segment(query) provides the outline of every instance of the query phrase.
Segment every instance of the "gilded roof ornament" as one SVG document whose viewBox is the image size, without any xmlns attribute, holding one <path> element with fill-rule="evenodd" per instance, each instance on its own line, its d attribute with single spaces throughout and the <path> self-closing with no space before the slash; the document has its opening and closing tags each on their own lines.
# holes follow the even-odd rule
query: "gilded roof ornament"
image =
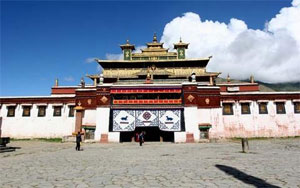
<svg viewBox="0 0 300 188">
<path fill-rule="evenodd" d="M 188 49 L 188 47 L 189 43 L 186 43 L 182 42 L 182 39 L 181 36 L 179 42 L 174 44 L 174 49 L 180 48 L 184 47 L 182 48 Z"/>
<path fill-rule="evenodd" d="M 127 49 L 135 50 L 135 46 L 132 44 L 130 44 L 129 39 L 127 39 L 125 44 L 120 45 L 120 46 L 122 50 Z"/>
<path fill-rule="evenodd" d="M 56 78 L 55 81 L 55 86 L 58 86 L 59 84 L 58 78 Z"/>
<path fill-rule="evenodd" d="M 229 74 L 228 72 L 227 78 L 227 82 L 230 83 L 231 81 L 231 79 Z"/>
<path fill-rule="evenodd" d="M 156 33 L 154 33 L 153 40 L 154 43 L 157 43 L 157 37 Z"/>
</svg>

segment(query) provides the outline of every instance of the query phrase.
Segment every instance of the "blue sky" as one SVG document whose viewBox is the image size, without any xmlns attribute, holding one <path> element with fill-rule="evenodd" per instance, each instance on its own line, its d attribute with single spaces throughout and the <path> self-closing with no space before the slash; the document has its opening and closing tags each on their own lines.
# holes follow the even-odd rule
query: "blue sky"
<svg viewBox="0 0 300 188">
<path fill-rule="evenodd" d="M 266 21 L 274 17 L 282 7 L 289 7 L 292 1 L 274 1 L 270 0 L 240 1 L 148 1 L 144 2 L 134 1 L 89 1 L 85 2 L 75 1 L 1 1 L 1 50 L 0 81 L 0 96 L 16 96 L 49 95 L 55 79 L 59 79 L 60 85 L 75 85 L 80 82 L 80 78 L 88 74 L 97 74 L 97 63 L 86 63 L 87 58 L 96 57 L 104 59 L 108 53 L 120 53 L 119 44 L 123 43 L 128 39 L 137 46 L 142 45 L 151 40 L 154 32 L 160 37 L 167 23 L 186 12 L 193 12 L 199 14 L 202 20 L 206 19 L 228 23 L 231 18 L 235 18 L 245 21 L 250 29 L 263 29 Z M 86 83 L 91 83 L 86 77 Z"/>
</svg>

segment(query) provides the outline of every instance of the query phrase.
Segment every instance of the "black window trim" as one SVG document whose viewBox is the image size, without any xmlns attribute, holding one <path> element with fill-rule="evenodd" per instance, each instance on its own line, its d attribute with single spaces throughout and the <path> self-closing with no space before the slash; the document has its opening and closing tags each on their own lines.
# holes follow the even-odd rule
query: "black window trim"
<svg viewBox="0 0 300 188">
<path fill-rule="evenodd" d="M 15 117 L 16 115 L 16 111 L 17 105 L 8 105 L 6 106 L 7 110 L 7 117 Z M 14 112 L 13 115 L 9 115 L 9 108 L 10 108 L 13 107 L 14 108 Z"/>
<path fill-rule="evenodd" d="M 300 111 L 297 111 L 296 109 L 296 105 L 299 105 L 300 107 L 300 101 L 293 101 L 294 109 L 294 113 L 296 114 L 300 114 Z"/>
<path fill-rule="evenodd" d="M 64 106 L 60 105 L 57 105 L 53 106 L 53 117 L 61 117 L 62 115 L 62 107 Z M 55 114 L 55 108 L 60 108 L 60 114 L 58 115 Z"/>
<path fill-rule="evenodd" d="M 258 102 L 258 106 L 259 114 L 268 114 L 268 102 Z M 264 104 L 266 105 L 266 112 L 262 112 L 260 106 L 260 105 Z"/>
<path fill-rule="evenodd" d="M 47 111 L 47 105 L 39 105 L 37 106 L 38 110 L 37 117 L 46 117 Z M 40 115 L 40 107 L 44 107 L 45 108 L 45 112 L 44 115 Z"/>
<path fill-rule="evenodd" d="M 30 117 L 31 115 L 31 113 L 32 105 L 22 105 L 22 111 L 23 109 L 22 113 L 22 117 Z M 24 112 L 25 108 L 29 108 L 29 115 L 26 115 L 24 114 L 25 110 Z"/>
<path fill-rule="evenodd" d="M 286 107 L 286 101 L 275 101 L 274 104 L 275 102 L 276 110 L 276 114 L 286 114 L 286 110 L 285 105 Z M 283 103 L 283 108 L 284 106 L 283 111 L 284 112 L 278 112 L 278 103 Z"/>
<path fill-rule="evenodd" d="M 241 110 L 241 114 L 243 115 L 247 115 L 251 114 L 251 102 L 240 102 Z M 249 112 L 245 113 L 243 111 L 243 105 L 246 104 L 248 105 Z"/>
<path fill-rule="evenodd" d="M 69 113 L 68 112 L 68 117 L 75 117 L 75 105 L 68 105 Z M 71 108 L 73 108 L 73 116 L 71 116 Z"/>
<path fill-rule="evenodd" d="M 234 106 L 234 102 L 222 102 L 222 115 L 234 115 L 234 111 L 233 106 Z M 231 105 L 231 113 L 225 113 L 224 108 L 224 104 L 226 104 L 227 106 L 227 104 Z"/>
</svg>

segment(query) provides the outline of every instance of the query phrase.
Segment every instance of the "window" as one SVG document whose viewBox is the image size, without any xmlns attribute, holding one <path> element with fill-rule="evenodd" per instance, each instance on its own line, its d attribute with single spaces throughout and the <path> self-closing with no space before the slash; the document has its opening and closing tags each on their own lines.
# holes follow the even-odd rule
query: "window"
<svg viewBox="0 0 300 188">
<path fill-rule="evenodd" d="M 233 115 L 233 104 L 231 103 L 223 103 L 223 115 Z"/>
<path fill-rule="evenodd" d="M 30 115 L 31 106 L 23 106 L 23 112 L 22 116 L 25 117 L 29 117 Z"/>
<path fill-rule="evenodd" d="M 241 114 L 250 114 L 251 113 L 250 108 L 250 103 L 241 103 Z"/>
<path fill-rule="evenodd" d="M 74 107 L 76 106 L 69 106 L 69 117 L 74 117 Z"/>
<path fill-rule="evenodd" d="M 268 114 L 267 103 L 265 102 L 257 104 L 259 105 L 259 114 Z"/>
<path fill-rule="evenodd" d="M 46 106 L 38 106 L 38 117 L 45 117 L 46 115 Z"/>
<path fill-rule="evenodd" d="M 300 113 L 300 102 L 294 102 L 294 113 Z"/>
<path fill-rule="evenodd" d="M 285 114 L 286 113 L 285 108 L 285 103 L 283 102 L 277 102 L 276 105 L 276 110 L 277 114 Z"/>
<path fill-rule="evenodd" d="M 7 113 L 7 117 L 14 117 L 15 115 L 15 108 L 17 107 L 13 106 L 8 106 L 7 108 L 8 112 Z"/>
<path fill-rule="evenodd" d="M 61 106 L 54 106 L 54 109 L 53 116 L 61 116 Z"/>
</svg>

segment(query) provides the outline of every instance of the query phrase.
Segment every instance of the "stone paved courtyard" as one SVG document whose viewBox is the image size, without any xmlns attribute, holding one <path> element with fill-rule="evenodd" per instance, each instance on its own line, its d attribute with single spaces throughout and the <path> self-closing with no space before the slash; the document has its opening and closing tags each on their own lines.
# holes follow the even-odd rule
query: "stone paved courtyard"
<svg viewBox="0 0 300 188">
<path fill-rule="evenodd" d="M 21 147 L 14 152 L 6 153 L 0 153 L 0 187 L 300 187 L 300 138 L 293 139 L 283 139 L 253 140 L 249 141 L 250 153 L 241 153 L 241 144 L 237 141 L 214 143 L 181 144 L 167 143 L 146 143 L 142 148 L 135 143 L 108 144 L 86 143 L 82 145 L 83 151 L 75 151 L 75 143 L 56 143 L 37 141 L 14 141 L 8 146 Z"/>
</svg>

